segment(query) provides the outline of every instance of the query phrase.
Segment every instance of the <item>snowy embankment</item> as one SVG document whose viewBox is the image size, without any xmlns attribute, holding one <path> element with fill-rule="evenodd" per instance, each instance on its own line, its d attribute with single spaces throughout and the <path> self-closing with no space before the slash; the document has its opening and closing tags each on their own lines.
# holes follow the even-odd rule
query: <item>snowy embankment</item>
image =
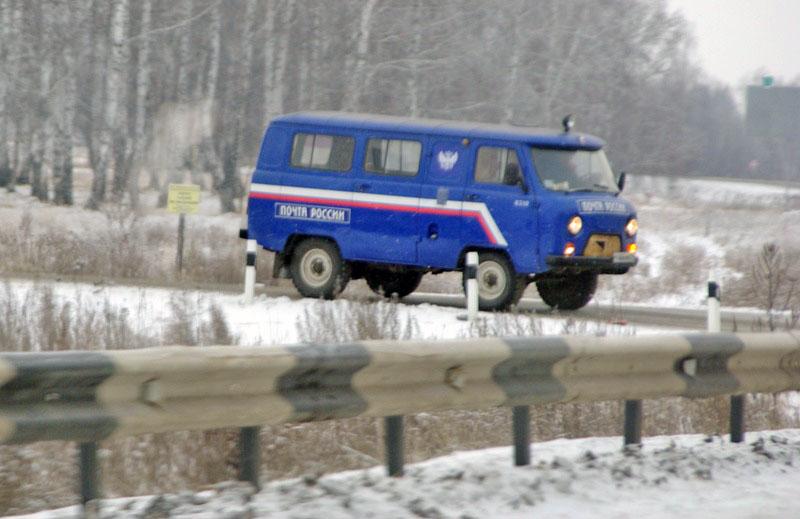
<svg viewBox="0 0 800 519">
<path fill-rule="evenodd" d="M 437 518 L 627 518 L 781 518 L 800 517 L 800 500 L 796 499 L 800 478 L 800 430 L 748 433 L 746 444 L 729 444 L 724 438 L 693 435 L 646 438 L 642 449 L 622 450 L 620 437 L 549 441 L 532 445 L 532 466 L 511 467 L 511 448 L 498 448 L 451 455 L 408 466 L 404 478 L 388 478 L 380 467 L 319 477 L 312 475 L 297 479 L 269 482 L 257 494 L 247 485 L 229 482 L 216 485 L 201 492 L 109 500 L 100 503 L 100 518 L 188 517 L 351 518 L 357 517 L 396 518 L 416 517 Z M 79 517 L 78 506 L 18 517 L 33 519 L 51 519 Z"/>
<path fill-rule="evenodd" d="M 162 330 L 170 325 L 172 301 L 183 297 L 198 316 L 213 304 L 221 309 L 229 327 L 241 346 L 255 346 L 284 345 L 302 342 L 304 337 L 316 335 L 302 330 L 321 312 L 325 311 L 346 316 L 348 305 L 358 304 L 347 300 L 321 301 L 310 299 L 293 300 L 286 297 L 257 296 L 252 304 L 244 304 L 242 296 L 202 291 L 177 291 L 168 289 L 116 286 L 96 286 L 88 284 L 23 281 L 16 280 L 8 283 L 12 290 L 23 301 L 26 294 L 45 284 L 53 292 L 54 302 L 63 304 L 79 302 L 84 307 L 95 307 L 100 311 L 108 305 L 127 316 L 131 328 L 135 333 L 163 336 Z M 408 330 L 409 339 L 456 339 L 474 336 L 474 324 L 459 320 L 458 316 L 465 313 L 464 309 L 441 307 L 429 304 L 413 305 L 398 303 L 394 306 L 397 323 Z M 585 324 L 579 331 L 585 334 L 616 335 L 675 332 L 655 327 L 635 327 L 602 322 Z M 529 333 L 544 335 L 560 334 L 568 324 L 566 318 L 523 316 L 519 319 L 529 320 Z M 492 330 L 495 320 L 504 318 L 488 313 L 480 313 Z M 393 303 L 383 302 L 378 304 L 386 307 Z"/>
</svg>

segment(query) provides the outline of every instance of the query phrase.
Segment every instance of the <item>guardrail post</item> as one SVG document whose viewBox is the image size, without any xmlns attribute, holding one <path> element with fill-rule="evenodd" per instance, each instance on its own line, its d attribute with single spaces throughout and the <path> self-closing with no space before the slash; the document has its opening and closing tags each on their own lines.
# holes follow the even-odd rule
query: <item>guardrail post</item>
<svg viewBox="0 0 800 519">
<path fill-rule="evenodd" d="M 244 299 L 246 304 L 252 303 L 254 295 L 254 289 L 256 277 L 256 267 L 257 245 L 257 240 L 247 239 L 246 244 L 246 258 L 244 292 Z"/>
<path fill-rule="evenodd" d="M 404 454 L 403 441 L 403 416 L 389 416 L 384 418 L 385 430 L 385 442 L 386 460 L 388 475 L 392 477 L 399 477 L 403 475 Z"/>
<path fill-rule="evenodd" d="M 80 492 L 81 502 L 84 507 L 90 502 L 100 497 L 97 458 L 97 452 L 98 446 L 96 442 L 79 443 L 79 464 Z"/>
<path fill-rule="evenodd" d="M 732 395 L 730 398 L 730 419 L 729 423 L 730 437 L 730 441 L 734 443 L 740 443 L 744 441 L 744 415 L 745 395 Z M 708 286 L 708 315 L 707 330 L 711 333 L 719 333 L 721 329 L 720 288 L 718 284 L 714 281 L 709 281 Z"/>
<path fill-rule="evenodd" d="M 733 443 L 740 443 L 744 441 L 744 421 L 745 399 L 745 395 L 733 395 L 730 399 L 730 441 Z"/>
<path fill-rule="evenodd" d="M 641 444 L 642 416 L 642 400 L 625 400 L 624 425 L 624 445 L 632 445 Z"/>
<path fill-rule="evenodd" d="M 529 406 L 514 406 L 512 410 L 513 435 L 514 439 L 514 460 L 515 466 L 524 466 L 530 464 L 530 417 Z"/>
<path fill-rule="evenodd" d="M 177 244 L 176 259 L 176 269 L 178 276 L 182 275 L 184 256 L 185 228 L 186 227 L 185 218 L 185 213 L 181 212 L 179 215 L 178 232 Z"/>
<path fill-rule="evenodd" d="M 718 284 L 714 281 L 708 281 L 708 308 L 707 331 L 711 333 L 719 333 L 721 329 L 720 290 Z"/>
<path fill-rule="evenodd" d="M 260 447 L 259 436 L 261 427 L 255 426 L 241 427 L 239 434 L 239 452 L 240 456 L 239 473 L 239 480 L 251 483 L 255 488 L 260 490 L 259 472 L 260 470 Z"/>
<path fill-rule="evenodd" d="M 477 273 L 479 262 L 479 257 L 477 252 L 468 252 L 466 258 L 465 275 L 467 280 L 466 285 L 467 311 L 467 317 L 470 322 L 476 318 L 478 310 L 478 290 Z"/>
</svg>

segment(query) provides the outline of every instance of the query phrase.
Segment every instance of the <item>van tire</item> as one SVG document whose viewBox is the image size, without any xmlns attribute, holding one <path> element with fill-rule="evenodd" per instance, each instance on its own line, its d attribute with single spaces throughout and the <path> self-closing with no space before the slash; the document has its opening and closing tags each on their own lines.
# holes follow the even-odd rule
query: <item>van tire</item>
<svg viewBox="0 0 800 519">
<path fill-rule="evenodd" d="M 300 294 L 305 297 L 314 298 L 333 299 L 343 291 L 350 279 L 350 267 L 342 258 L 337 246 L 330 241 L 317 238 L 307 238 L 297 244 L 292 253 L 290 270 L 292 282 Z"/>
<path fill-rule="evenodd" d="M 417 290 L 423 276 L 422 272 L 411 270 L 404 270 L 394 271 L 387 269 L 370 269 L 365 274 L 365 279 L 369 287 L 377 294 L 386 297 L 392 297 L 395 293 L 399 299 L 406 296 Z"/>
<path fill-rule="evenodd" d="M 598 274 L 589 272 L 581 273 L 557 278 L 543 279 L 536 282 L 537 289 L 542 300 L 549 306 L 555 309 L 568 310 L 576 310 L 585 306 L 592 298 L 596 290 L 598 282 Z"/>
<path fill-rule="evenodd" d="M 527 285 L 525 278 L 517 275 L 513 266 L 505 255 L 494 252 L 479 252 L 479 259 L 477 276 L 479 297 L 479 309 L 483 311 L 502 311 L 518 303 Z M 466 295 L 467 278 L 465 273 L 463 277 L 463 287 Z"/>
</svg>

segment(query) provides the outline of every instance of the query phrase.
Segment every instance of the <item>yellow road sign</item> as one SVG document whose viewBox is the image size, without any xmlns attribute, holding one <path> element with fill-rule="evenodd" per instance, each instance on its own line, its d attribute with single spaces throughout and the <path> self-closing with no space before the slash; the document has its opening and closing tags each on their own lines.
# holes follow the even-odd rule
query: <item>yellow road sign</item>
<svg viewBox="0 0 800 519">
<path fill-rule="evenodd" d="M 197 213 L 201 195 L 200 186 L 192 184 L 170 184 L 169 186 L 167 206 L 168 210 L 173 213 L 180 213 L 193 214 Z"/>
</svg>

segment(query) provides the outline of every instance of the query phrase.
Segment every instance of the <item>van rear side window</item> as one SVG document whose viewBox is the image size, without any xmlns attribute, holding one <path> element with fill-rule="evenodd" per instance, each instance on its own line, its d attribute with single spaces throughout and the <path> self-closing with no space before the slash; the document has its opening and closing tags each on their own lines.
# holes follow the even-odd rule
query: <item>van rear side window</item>
<svg viewBox="0 0 800 519">
<path fill-rule="evenodd" d="M 408 140 L 368 139 L 364 168 L 370 172 L 391 175 L 413 176 L 418 174 L 421 150 L 421 142 Z"/>
<path fill-rule="evenodd" d="M 294 138 L 291 163 L 293 167 L 316 169 L 334 171 L 347 171 L 351 169 L 354 149 L 354 139 L 350 137 L 320 134 L 297 133 Z"/>
</svg>

